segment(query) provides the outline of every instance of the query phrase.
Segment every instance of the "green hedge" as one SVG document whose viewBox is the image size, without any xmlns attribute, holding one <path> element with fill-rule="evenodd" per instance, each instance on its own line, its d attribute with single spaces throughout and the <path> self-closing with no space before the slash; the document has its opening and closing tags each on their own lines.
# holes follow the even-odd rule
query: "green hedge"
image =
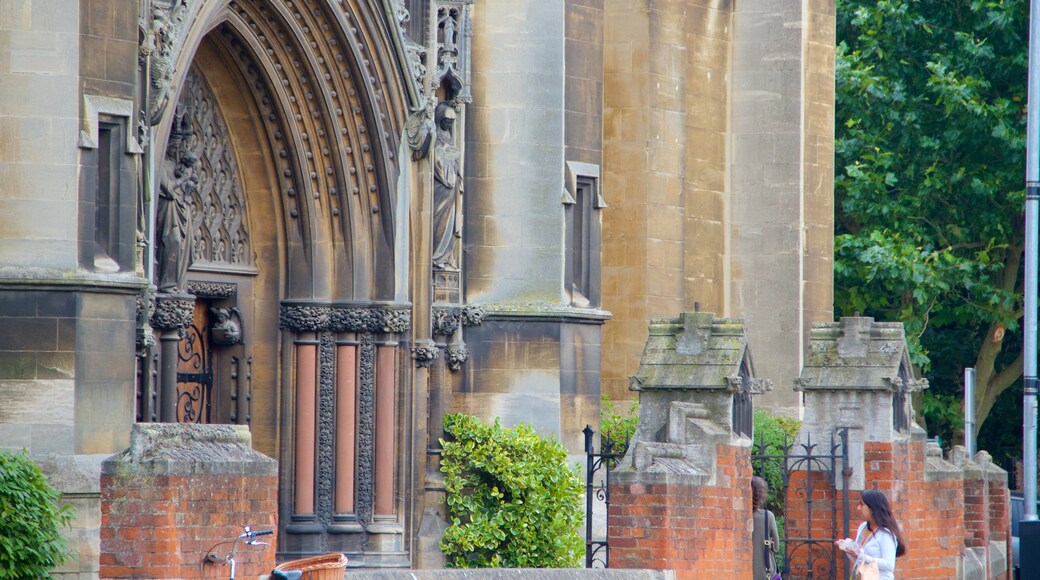
<svg viewBox="0 0 1040 580">
<path fill-rule="evenodd" d="M 72 517 L 71 506 L 60 506 L 60 495 L 48 482 L 44 475 L 26 452 L 16 453 L 0 449 L 0 579 L 40 579 L 51 578 L 50 571 L 62 563 L 68 555 L 65 539 L 61 533 L 62 528 L 67 527 Z"/>
<path fill-rule="evenodd" d="M 576 466 L 568 466 L 566 450 L 557 442 L 540 438 L 530 426 L 520 425 L 513 429 L 502 428 L 498 419 L 490 427 L 471 415 L 453 414 L 445 416 L 445 431 L 449 437 L 441 441 L 443 448 L 441 469 L 445 474 L 448 514 L 451 523 L 439 545 L 447 558 L 447 566 L 458 568 L 505 567 L 514 568 L 549 568 L 580 567 L 584 552 L 584 544 L 578 531 L 583 522 L 582 501 L 583 485 Z"/>
</svg>

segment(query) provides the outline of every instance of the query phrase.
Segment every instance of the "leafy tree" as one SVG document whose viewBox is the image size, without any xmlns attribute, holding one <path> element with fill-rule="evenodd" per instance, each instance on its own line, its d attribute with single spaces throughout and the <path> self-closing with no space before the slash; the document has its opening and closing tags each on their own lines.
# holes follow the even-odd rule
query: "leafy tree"
<svg viewBox="0 0 1040 580">
<path fill-rule="evenodd" d="M 981 426 L 999 396 L 1019 379 L 1023 370 L 1020 351 L 1009 359 L 1003 334 L 1017 331 L 1022 314 L 1020 265 L 1023 253 L 1024 152 L 1028 6 L 1026 0 L 837 0 L 836 103 L 836 164 L 835 309 L 840 316 L 860 314 L 904 322 L 914 364 L 927 375 L 935 367 L 976 367 L 977 382 L 976 417 Z M 937 360 L 929 349 L 926 335 L 937 336 L 957 331 L 974 346 L 973 359 Z M 947 415 L 960 398 L 938 390 L 925 395 L 924 407 L 936 417 Z"/>
<path fill-rule="evenodd" d="M 451 521 L 440 544 L 450 567 L 465 568 L 491 567 L 530 568 L 552 568 L 579 567 L 584 551 L 584 544 L 578 532 L 583 521 L 582 496 L 584 486 L 575 466 L 568 466 L 566 450 L 557 442 L 539 437 L 531 427 L 522 424 L 513 429 L 503 428 L 497 418 L 493 425 L 485 425 L 475 417 L 462 414 L 453 414 L 445 416 L 445 430 L 450 440 L 442 440 L 443 449 L 441 469 L 445 474 L 448 514 Z"/>
</svg>

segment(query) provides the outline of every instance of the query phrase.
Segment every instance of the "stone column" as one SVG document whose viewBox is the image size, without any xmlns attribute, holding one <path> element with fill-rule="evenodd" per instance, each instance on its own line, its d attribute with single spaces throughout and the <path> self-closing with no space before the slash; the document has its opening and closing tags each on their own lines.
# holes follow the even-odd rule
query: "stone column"
<svg viewBox="0 0 1040 580">
<path fill-rule="evenodd" d="M 177 375 L 179 342 L 185 331 L 192 323 L 196 297 L 189 294 L 161 294 L 157 296 L 156 308 L 152 318 L 152 326 L 160 331 L 160 372 L 158 390 L 159 421 L 166 423 L 177 422 Z"/>
</svg>

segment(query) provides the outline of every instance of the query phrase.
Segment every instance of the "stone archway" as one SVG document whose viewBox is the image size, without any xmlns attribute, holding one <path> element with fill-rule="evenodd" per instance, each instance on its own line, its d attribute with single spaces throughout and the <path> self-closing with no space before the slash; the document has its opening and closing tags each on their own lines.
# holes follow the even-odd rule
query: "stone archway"
<svg viewBox="0 0 1040 580">
<path fill-rule="evenodd" d="M 407 94 L 399 86 L 403 73 L 372 15 L 382 2 L 352 2 L 244 0 L 233 2 L 180 3 L 182 28 L 168 34 L 180 44 L 170 57 L 176 71 L 166 106 L 160 103 L 155 143 L 166 143 L 166 180 L 191 198 L 182 240 L 189 264 L 165 266 L 164 223 L 157 220 L 157 278 L 161 292 L 190 296 L 191 310 L 237 322 L 240 340 L 213 350 L 213 379 L 218 420 L 250 424 L 255 448 L 280 460 L 279 512 L 281 557 L 293 557 L 331 550 L 346 552 L 361 565 L 407 565 L 406 528 L 413 499 L 402 474 L 413 456 L 403 401 L 410 400 L 410 359 L 400 345 L 409 341 L 411 305 L 400 301 L 400 261 L 395 260 L 395 223 L 397 156 Z M 164 275 L 176 278 L 178 266 L 184 270 L 181 284 L 163 286 Z"/>
</svg>

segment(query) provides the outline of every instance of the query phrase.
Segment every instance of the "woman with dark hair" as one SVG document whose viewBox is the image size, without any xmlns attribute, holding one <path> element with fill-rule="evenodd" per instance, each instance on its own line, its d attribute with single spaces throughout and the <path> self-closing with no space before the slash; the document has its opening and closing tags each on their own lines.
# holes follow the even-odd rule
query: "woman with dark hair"
<svg viewBox="0 0 1040 580">
<path fill-rule="evenodd" d="M 779 540 L 774 514 L 764 508 L 768 495 L 767 483 L 762 477 L 754 476 L 751 481 L 752 494 L 753 528 L 752 538 L 753 546 L 753 580 L 772 580 L 777 571 L 775 558 Z"/>
<path fill-rule="evenodd" d="M 839 548 L 846 552 L 850 559 L 854 559 L 853 578 L 867 577 L 867 570 L 876 568 L 877 575 L 871 576 L 883 580 L 894 580 L 895 558 L 906 553 L 906 546 L 899 527 L 884 493 L 878 490 L 865 490 L 862 494 L 859 509 L 861 516 L 866 520 L 859 526 L 855 541 L 848 538 L 836 542 Z"/>
</svg>

